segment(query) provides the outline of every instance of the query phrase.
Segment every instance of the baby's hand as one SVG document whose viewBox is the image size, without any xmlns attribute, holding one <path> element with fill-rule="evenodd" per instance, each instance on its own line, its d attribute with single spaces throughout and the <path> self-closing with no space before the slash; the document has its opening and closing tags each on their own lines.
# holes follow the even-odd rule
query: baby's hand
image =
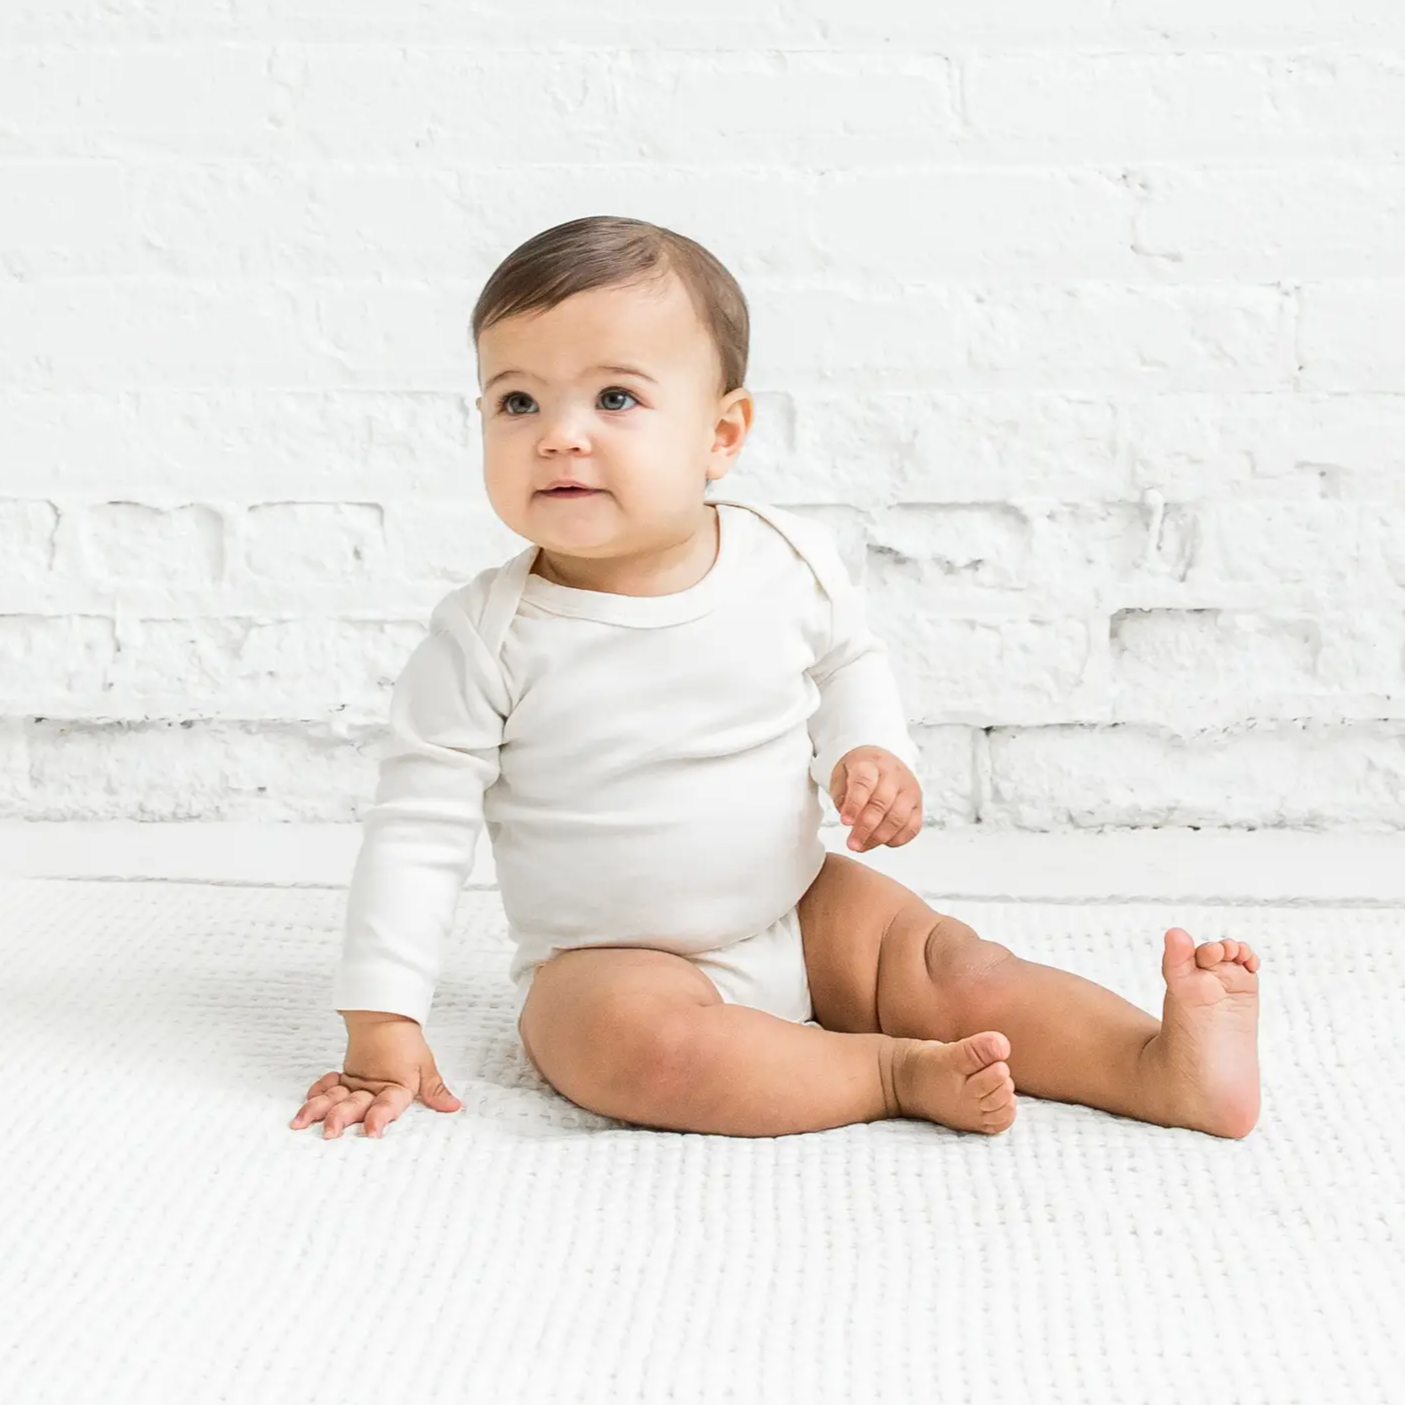
<svg viewBox="0 0 1405 1405">
<path fill-rule="evenodd" d="M 922 829 L 922 797 L 919 782 L 904 762 L 892 753 L 877 746 L 863 746 L 851 750 L 837 762 L 831 777 L 830 795 L 843 823 L 853 825 L 848 848 L 861 852 L 883 843 L 896 848 L 913 839 Z"/>
<path fill-rule="evenodd" d="M 437 1111 L 454 1113 L 463 1105 L 444 1085 L 418 1022 L 412 1020 L 388 1019 L 383 1022 L 357 1024 L 349 1028 L 344 1070 L 327 1072 L 308 1089 L 307 1100 L 289 1125 L 295 1129 L 325 1118 L 323 1138 L 336 1138 L 347 1125 L 364 1121 L 365 1136 L 380 1136 L 388 1123 L 399 1117 L 416 1098 Z"/>
</svg>

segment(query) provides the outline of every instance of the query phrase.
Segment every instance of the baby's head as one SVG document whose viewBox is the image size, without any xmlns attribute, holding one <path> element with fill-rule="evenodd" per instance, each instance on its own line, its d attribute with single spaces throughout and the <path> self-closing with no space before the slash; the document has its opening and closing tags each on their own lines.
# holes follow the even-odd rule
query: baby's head
<svg viewBox="0 0 1405 1405">
<path fill-rule="evenodd" d="M 697 531 L 706 514 L 706 485 L 727 473 L 752 423 L 753 399 L 743 387 L 748 355 L 749 315 L 743 291 L 717 259 L 692 240 L 659 226 L 625 217 L 593 216 L 549 228 L 516 248 L 490 276 L 473 311 L 472 330 L 477 355 L 486 489 L 494 512 L 517 534 L 563 556 L 600 559 L 647 554 Z M 542 492 L 560 479 L 573 479 L 600 491 L 578 496 L 547 496 Z"/>
</svg>

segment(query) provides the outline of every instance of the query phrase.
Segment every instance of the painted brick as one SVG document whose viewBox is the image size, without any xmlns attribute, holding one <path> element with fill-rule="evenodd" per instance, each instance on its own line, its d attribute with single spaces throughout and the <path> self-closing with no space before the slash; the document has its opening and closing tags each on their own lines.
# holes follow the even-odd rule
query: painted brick
<svg viewBox="0 0 1405 1405">
<path fill-rule="evenodd" d="M 830 526 L 890 653 L 920 753 L 927 823 L 1045 828 L 1165 824 L 1405 828 L 1405 341 L 1404 8 L 1381 0 L 1240 5 L 1111 0 L 947 6 L 753 3 L 448 6 L 433 0 L 16 0 L 0 9 L 0 660 L 0 814 L 41 818 L 359 819 L 369 802 L 391 685 L 445 590 L 524 548 L 487 503 L 468 313 L 495 262 L 529 234 L 590 211 L 636 214 L 691 234 L 739 276 L 751 309 L 754 424 L 742 456 L 711 496 L 767 499 Z"/>
</svg>

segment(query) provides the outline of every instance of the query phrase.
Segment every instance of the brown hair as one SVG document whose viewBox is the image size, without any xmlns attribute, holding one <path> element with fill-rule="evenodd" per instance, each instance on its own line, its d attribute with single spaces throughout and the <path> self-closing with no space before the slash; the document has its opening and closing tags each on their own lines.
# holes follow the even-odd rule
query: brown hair
<svg viewBox="0 0 1405 1405">
<path fill-rule="evenodd" d="M 565 222 L 535 235 L 511 252 L 491 274 L 474 307 L 471 324 L 475 349 L 483 331 L 504 318 L 534 310 L 548 310 L 576 293 L 600 287 L 642 284 L 676 274 L 685 286 L 718 353 L 721 365 L 721 395 L 744 385 L 749 345 L 749 312 L 744 293 L 729 271 L 705 248 L 685 236 L 646 221 L 620 216 L 596 215 Z"/>
</svg>

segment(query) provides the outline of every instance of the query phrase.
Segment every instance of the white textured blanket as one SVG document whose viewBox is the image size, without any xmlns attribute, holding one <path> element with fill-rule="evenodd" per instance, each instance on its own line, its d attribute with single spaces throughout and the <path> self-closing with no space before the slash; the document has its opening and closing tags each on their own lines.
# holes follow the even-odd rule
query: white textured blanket
<svg viewBox="0 0 1405 1405">
<path fill-rule="evenodd" d="M 466 892 L 427 1036 L 463 1112 L 446 1116 L 415 1104 L 378 1140 L 287 1127 L 310 1082 L 341 1062 L 342 1024 L 326 1000 L 345 896 L 337 890 L 13 879 L 0 881 L 0 1050 L 5 1125 L 0 1135 L 0 1398 L 12 1405 L 328 1402 L 1050 1402 L 1384 1402 L 1405 1397 L 1405 910 L 947 903 L 947 909 L 1024 955 L 1091 976 L 1159 1015 L 1161 932 L 1246 938 L 1261 955 L 1263 1108 L 1258 1129 L 1238 1143 L 1023 1096 L 1014 1128 L 994 1139 L 901 1120 L 778 1139 L 737 1139 L 634 1129 L 573 1107 L 537 1078 L 510 1028 L 506 933 L 496 893 Z"/>
</svg>

